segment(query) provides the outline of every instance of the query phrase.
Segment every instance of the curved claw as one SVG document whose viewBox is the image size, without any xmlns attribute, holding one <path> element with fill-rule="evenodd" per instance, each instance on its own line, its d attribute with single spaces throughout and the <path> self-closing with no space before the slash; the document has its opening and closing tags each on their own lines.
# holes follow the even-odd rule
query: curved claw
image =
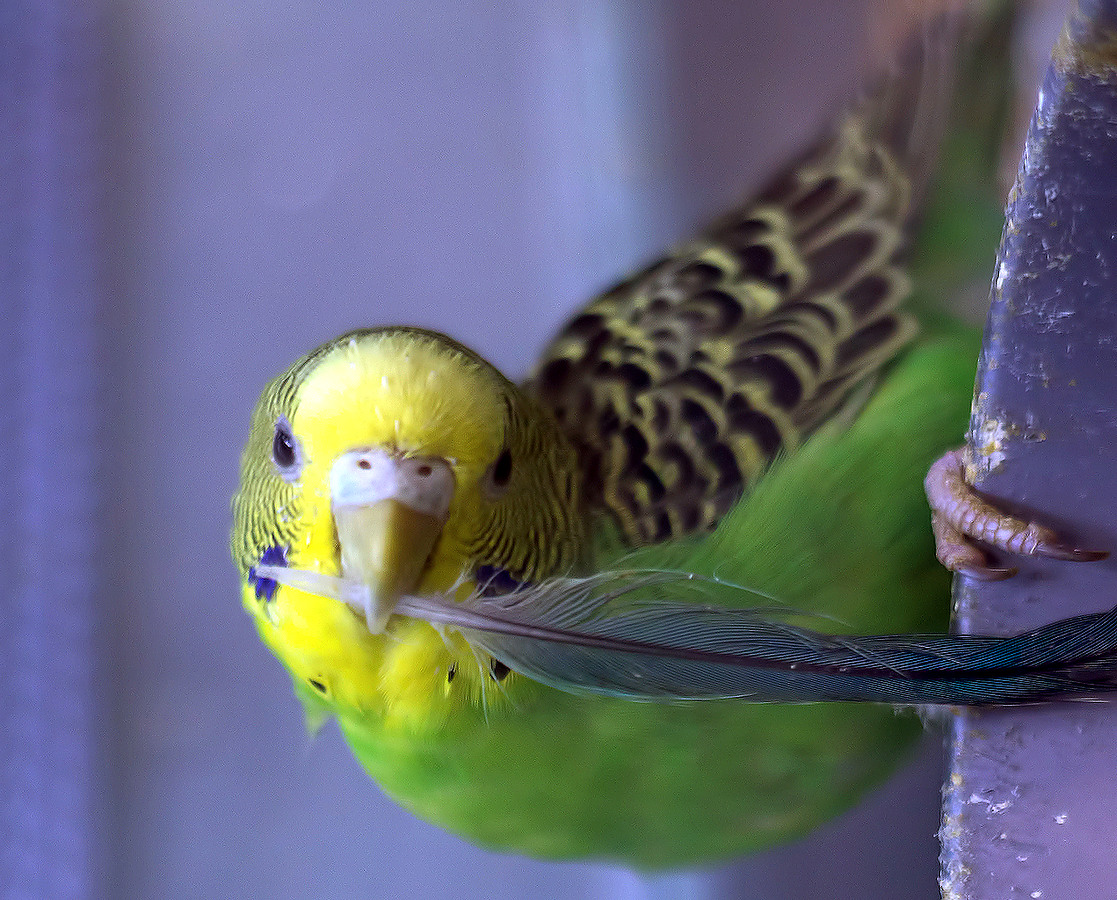
<svg viewBox="0 0 1117 900">
<path fill-rule="evenodd" d="M 1079 547 L 1066 543 L 1050 528 L 1009 515 L 979 496 L 965 480 L 963 448 L 949 452 L 933 464 L 924 483 L 931 510 L 938 559 L 950 570 L 976 579 L 988 581 L 1011 577 L 1017 569 L 991 565 L 985 553 L 972 543 L 978 541 L 1011 553 L 1074 561 L 1094 561 L 1107 558 L 1108 552 Z"/>
<path fill-rule="evenodd" d="M 1108 557 L 1109 553 L 1105 551 L 1076 547 L 1057 541 L 1045 541 L 1037 545 L 1034 552 L 1038 555 L 1055 559 L 1073 561 L 1099 561 Z"/>
</svg>

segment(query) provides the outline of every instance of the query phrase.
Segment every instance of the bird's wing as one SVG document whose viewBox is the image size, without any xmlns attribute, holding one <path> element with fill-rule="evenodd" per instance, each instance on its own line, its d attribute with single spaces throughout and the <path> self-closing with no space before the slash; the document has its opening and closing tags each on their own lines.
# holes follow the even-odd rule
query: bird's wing
<svg viewBox="0 0 1117 900">
<path fill-rule="evenodd" d="M 910 234 L 948 108 L 954 29 L 947 21 L 926 32 L 893 72 L 827 134 L 752 199 L 715 222 L 698 237 L 589 303 L 552 342 L 527 385 L 555 414 L 579 451 L 585 499 L 592 511 L 610 514 L 627 544 L 644 544 L 710 529 L 780 451 L 792 449 L 839 408 L 857 386 L 871 379 L 916 332 L 915 318 L 900 308 L 911 289 L 904 265 Z"/>
</svg>

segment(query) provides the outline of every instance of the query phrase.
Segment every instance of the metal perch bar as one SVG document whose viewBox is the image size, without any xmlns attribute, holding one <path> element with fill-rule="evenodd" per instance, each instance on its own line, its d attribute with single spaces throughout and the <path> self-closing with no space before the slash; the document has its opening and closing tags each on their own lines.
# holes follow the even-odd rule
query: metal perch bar
<svg viewBox="0 0 1117 900">
<path fill-rule="evenodd" d="M 1044 81 L 1009 204 L 996 268 L 970 432 L 973 483 L 1013 511 L 1052 524 L 1083 545 L 1117 549 L 1117 305 L 1117 0 L 1081 0 L 1070 12 Z M 1117 830 L 1117 789 L 1112 770 L 1117 737 L 1117 704 L 1070 702 L 1044 706 L 958 712 L 953 722 L 941 825 L 943 897 L 1110 898 L 1117 880 L 1113 838 Z M 963 632 L 1012 633 L 1060 618 L 1115 605 L 1115 559 L 1103 563 L 1023 562 L 1019 576 L 996 584 L 957 580 L 955 594 L 957 627 Z"/>
</svg>

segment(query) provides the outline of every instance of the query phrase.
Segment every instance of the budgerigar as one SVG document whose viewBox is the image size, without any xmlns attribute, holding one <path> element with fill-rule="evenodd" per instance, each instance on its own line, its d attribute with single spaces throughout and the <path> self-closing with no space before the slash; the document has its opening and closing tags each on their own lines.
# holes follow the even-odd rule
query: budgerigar
<svg viewBox="0 0 1117 900">
<path fill-rule="evenodd" d="M 977 331 L 911 301 L 913 279 L 944 285 L 942 266 L 912 266 L 912 242 L 922 218 L 955 283 L 990 270 L 998 226 L 992 184 L 979 185 L 955 232 L 923 202 L 938 146 L 952 48 L 944 27 L 754 198 L 582 309 L 551 344 L 531 376 L 519 386 L 454 339 L 418 328 L 386 327 L 349 332 L 309 353 L 267 386 L 254 412 L 234 509 L 233 555 L 243 578 L 243 603 L 310 710 L 335 717 L 358 758 L 382 787 L 415 813 L 482 844 L 545 857 L 603 857 L 649 868 L 697 863 L 789 840 L 847 807 L 892 769 L 922 725 L 890 704 L 1010 702 L 1094 689 L 1099 629 L 1054 653 L 1083 623 L 1060 623 L 1014 640 L 948 637 L 949 573 L 938 565 L 921 481 L 931 463 L 964 436 L 979 343 Z"/>
</svg>

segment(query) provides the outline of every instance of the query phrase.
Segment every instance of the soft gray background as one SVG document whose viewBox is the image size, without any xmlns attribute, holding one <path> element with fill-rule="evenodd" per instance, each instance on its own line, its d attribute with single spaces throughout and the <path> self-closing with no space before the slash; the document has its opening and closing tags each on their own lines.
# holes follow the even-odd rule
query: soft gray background
<svg viewBox="0 0 1117 900">
<path fill-rule="evenodd" d="M 859 4 L 554 0 L 544 3 L 119 0 L 105 7 L 107 213 L 104 234 L 109 302 L 102 326 L 107 372 L 105 589 L 101 614 L 102 850 L 104 895 L 115 898 L 321 897 L 572 898 L 668 896 L 929 898 L 936 896 L 939 754 L 933 737 L 920 765 L 866 806 L 801 843 L 714 873 L 650 883 L 621 870 L 591 865 L 547 864 L 482 852 L 398 810 L 364 775 L 331 727 L 310 741 L 285 674 L 258 642 L 240 603 L 225 543 L 238 458 L 251 406 L 262 384 L 297 355 L 348 327 L 399 322 L 445 329 L 519 376 L 547 337 L 581 300 L 667 245 L 763 177 L 768 167 L 810 134 L 863 74 L 864 14 Z"/>
</svg>

